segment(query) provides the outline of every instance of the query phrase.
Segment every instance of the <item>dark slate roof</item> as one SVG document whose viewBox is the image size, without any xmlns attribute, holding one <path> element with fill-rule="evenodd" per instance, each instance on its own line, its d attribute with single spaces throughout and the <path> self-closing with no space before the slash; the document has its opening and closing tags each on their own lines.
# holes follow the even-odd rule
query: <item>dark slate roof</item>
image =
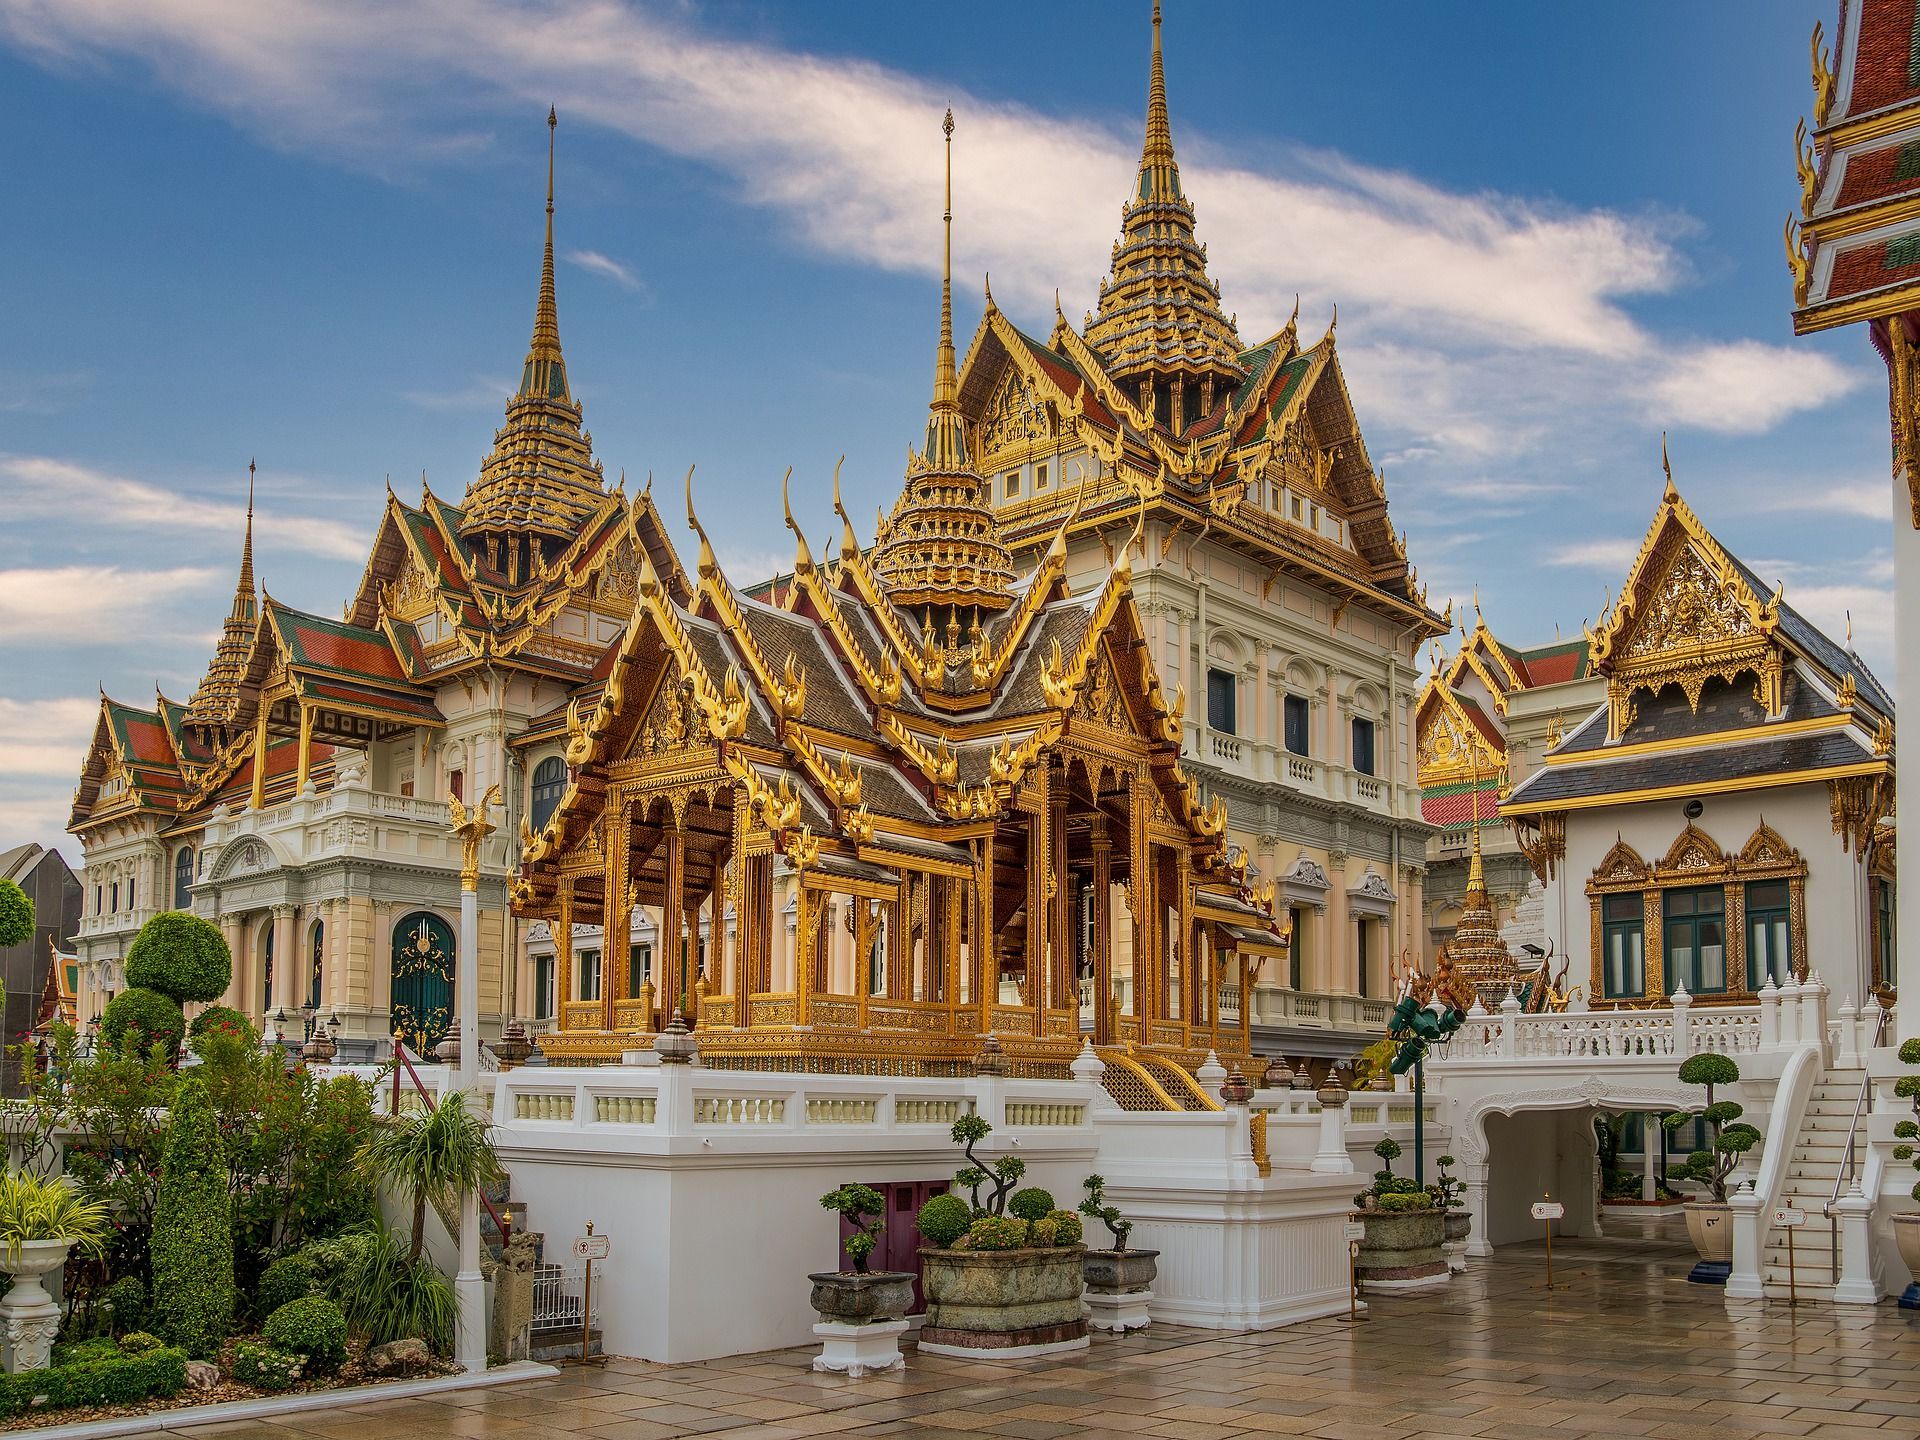
<svg viewBox="0 0 1920 1440">
<path fill-rule="evenodd" d="M 1780 630 L 1792 645 L 1837 679 L 1851 675 L 1861 698 L 1879 714 L 1893 719 L 1894 705 L 1892 698 L 1860 658 L 1833 641 L 1783 599 L 1780 609 Z M 1772 595 L 1774 587 L 1765 583 L 1749 566 L 1728 551 L 1732 563 L 1756 594 L 1763 597 Z"/>
<path fill-rule="evenodd" d="M 1503 809 L 1522 804 L 1528 807 L 1650 789 L 1724 783 L 1860 763 L 1874 758 L 1853 730 L 1718 745 L 1612 761 L 1600 757 L 1585 763 L 1544 766 L 1516 787 Z"/>
<path fill-rule="evenodd" d="M 1718 679 L 1709 681 L 1702 691 L 1697 711 L 1691 708 L 1677 684 L 1668 687 L 1656 696 L 1643 698 L 1634 721 L 1621 738 L 1621 746 L 1747 729 L 1761 730 L 1768 725 L 1837 716 L 1840 712 L 1811 684 L 1791 669 L 1784 678 L 1785 704 L 1780 718 L 1770 723 L 1755 695 L 1751 675 L 1731 682 Z M 1557 755 L 1607 750 L 1605 725 L 1583 725 L 1553 752 Z"/>
</svg>

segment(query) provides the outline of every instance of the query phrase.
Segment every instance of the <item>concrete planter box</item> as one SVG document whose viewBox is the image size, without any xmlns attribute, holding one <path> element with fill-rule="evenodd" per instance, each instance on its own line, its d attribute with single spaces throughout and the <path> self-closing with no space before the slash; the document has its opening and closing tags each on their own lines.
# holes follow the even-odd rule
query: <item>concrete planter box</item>
<svg viewBox="0 0 1920 1440">
<path fill-rule="evenodd" d="M 1009 1357 L 1086 1348 L 1088 1327 L 1081 1308 L 1083 1245 L 996 1251 L 920 1250 L 922 1281 L 929 1308 L 918 1341 L 923 1352 L 964 1356 L 986 1351 Z"/>
<path fill-rule="evenodd" d="M 1450 1280 L 1450 1268 L 1442 1249 L 1446 1232 L 1446 1212 L 1436 1208 L 1417 1210 L 1383 1210 L 1365 1209 L 1352 1212 L 1365 1228 L 1365 1237 L 1360 1243 L 1354 1272 L 1368 1290 L 1421 1290 L 1442 1287 Z"/>
<path fill-rule="evenodd" d="M 808 1275 L 812 1285 L 810 1303 L 823 1321 L 857 1324 L 896 1320 L 904 1316 L 912 1304 L 914 1276 L 911 1272 L 822 1272 Z"/>
<path fill-rule="evenodd" d="M 1119 1333 L 1146 1328 L 1150 1322 L 1151 1286 L 1157 1275 L 1157 1249 L 1131 1249 L 1123 1250 L 1086 1250 L 1082 1264 L 1090 1326 L 1097 1330 Z"/>
</svg>

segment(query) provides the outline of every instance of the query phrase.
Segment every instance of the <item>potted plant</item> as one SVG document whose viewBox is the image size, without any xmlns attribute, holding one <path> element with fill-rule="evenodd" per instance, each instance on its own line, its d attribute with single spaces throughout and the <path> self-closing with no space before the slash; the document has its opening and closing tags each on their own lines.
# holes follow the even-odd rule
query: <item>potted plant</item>
<svg viewBox="0 0 1920 1440">
<path fill-rule="evenodd" d="M 1687 1278 L 1695 1283 L 1725 1284 L 1731 1272 L 1733 1236 L 1726 1183 L 1739 1162 L 1762 1138 L 1755 1126 L 1739 1121 L 1744 1108 L 1736 1102 L 1714 1099 L 1714 1088 L 1739 1082 L 1739 1068 L 1730 1057 L 1716 1053 L 1692 1055 L 1679 1066 L 1678 1077 L 1682 1083 L 1705 1087 L 1705 1105 L 1668 1115 L 1662 1124 L 1674 1131 L 1696 1119 L 1704 1121 L 1709 1131 L 1709 1147 L 1693 1151 L 1673 1173 L 1705 1185 L 1710 1199 L 1684 1204 L 1689 1236 L 1700 1258 Z"/>
<path fill-rule="evenodd" d="M 1437 1179 L 1427 1187 L 1432 1203 L 1443 1212 L 1443 1250 L 1450 1270 L 1456 1273 L 1464 1271 L 1466 1248 L 1471 1228 L 1471 1214 L 1463 1208 L 1464 1186 L 1452 1169 L 1457 1162 L 1453 1156 L 1442 1154 L 1436 1161 Z"/>
<path fill-rule="evenodd" d="M 928 1311 L 918 1342 L 923 1351 L 964 1357 L 989 1352 L 1008 1358 L 1087 1348 L 1089 1328 L 1081 1307 L 1083 1280 L 1080 1217 L 1054 1208 L 1051 1195 L 1039 1188 L 1014 1189 L 1026 1169 L 1022 1159 L 1001 1156 L 989 1166 L 976 1157 L 974 1146 L 991 1132 L 991 1125 L 979 1115 L 966 1115 L 954 1124 L 951 1135 L 968 1162 L 955 1179 L 968 1198 L 953 1193 L 932 1198 L 920 1211 L 916 1223 L 926 1245 L 919 1251 Z"/>
<path fill-rule="evenodd" d="M 43 1277 L 65 1265 L 69 1251 L 77 1246 L 84 1253 L 98 1258 L 110 1225 L 105 1203 L 83 1198 L 64 1181 L 16 1173 L 0 1176 L 0 1265 L 12 1278 L 12 1285 L 0 1302 L 0 1321 L 4 1321 L 4 1369 L 9 1373 L 46 1368 L 61 1319 L 60 1309 L 42 1285 Z"/>
<path fill-rule="evenodd" d="M 1158 1250 L 1130 1248 L 1128 1241 L 1133 1224 L 1123 1218 L 1118 1208 L 1106 1202 L 1103 1177 L 1093 1173 L 1082 1182 L 1085 1195 L 1078 1208 L 1081 1215 L 1100 1221 L 1113 1239 L 1112 1249 L 1086 1249 L 1081 1265 L 1092 1327 L 1100 1330 L 1120 1332 L 1147 1327 L 1150 1322 L 1151 1287 L 1157 1275 Z"/>
<path fill-rule="evenodd" d="M 1409 1177 L 1394 1176 L 1390 1165 L 1403 1151 L 1392 1137 L 1384 1137 L 1372 1148 L 1384 1167 L 1375 1173 L 1372 1185 L 1354 1197 L 1354 1217 L 1362 1223 L 1365 1232 L 1355 1262 L 1355 1275 L 1367 1288 L 1382 1290 L 1425 1290 L 1445 1285 L 1452 1274 L 1442 1248 L 1445 1242 L 1445 1214 L 1428 1190 Z"/>
<path fill-rule="evenodd" d="M 913 1302 L 914 1275 L 910 1272 L 870 1271 L 867 1265 L 885 1225 L 885 1199 L 876 1189 L 860 1184 L 844 1184 L 820 1198 L 821 1207 L 839 1214 L 850 1229 L 842 1245 L 852 1269 L 811 1274 L 811 1303 L 820 1318 L 814 1329 L 824 1346 L 814 1362 L 814 1370 L 843 1373 L 855 1378 L 903 1364 L 896 1339 L 908 1328 L 903 1318 Z"/>
<path fill-rule="evenodd" d="M 1902 1212 L 1891 1216 L 1898 1252 L 1913 1279 L 1898 1300 L 1903 1309 L 1920 1309 L 1920 1212 Z M 1900 1143 L 1893 1150 L 1894 1158 L 1909 1161 L 1920 1171 L 1920 1158 L 1916 1158 L 1915 1140 L 1920 1139 L 1920 1075 L 1907 1075 L 1896 1080 L 1895 1094 L 1910 1101 L 1916 1118 L 1897 1122 L 1894 1132 Z M 1909 1038 L 1900 1044 L 1898 1056 L 1902 1064 L 1920 1067 L 1920 1038 Z M 1910 1191 L 1914 1199 L 1920 1202 L 1920 1181 Z"/>
</svg>

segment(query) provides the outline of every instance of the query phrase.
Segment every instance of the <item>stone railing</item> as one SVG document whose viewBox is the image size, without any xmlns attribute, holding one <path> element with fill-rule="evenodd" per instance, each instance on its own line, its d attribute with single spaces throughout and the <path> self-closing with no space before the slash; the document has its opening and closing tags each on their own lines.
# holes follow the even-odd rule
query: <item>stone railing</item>
<svg viewBox="0 0 1920 1440">
<path fill-rule="evenodd" d="M 1672 996 L 1667 1006 L 1655 1009 L 1525 1014 L 1511 995 L 1495 1013 L 1476 1009 L 1446 1045 L 1435 1048 L 1432 1063 L 1441 1067 L 1487 1062 L 1579 1061 L 1584 1065 L 1655 1061 L 1666 1067 L 1696 1053 L 1753 1054 L 1819 1045 L 1827 1055 L 1847 1053 L 1847 1024 L 1858 1025 L 1856 1017 L 1829 1024 L 1826 1012 L 1827 989 L 1815 975 L 1807 984 L 1765 985 L 1753 1005 L 1700 1006 L 1683 990 Z"/>
<path fill-rule="evenodd" d="M 1254 1026 L 1292 1026 L 1304 1028 L 1344 1029 L 1369 1032 L 1383 1030 L 1393 1009 L 1389 1002 L 1348 994 L 1302 991 L 1262 982 L 1253 987 L 1250 1020 Z"/>
</svg>

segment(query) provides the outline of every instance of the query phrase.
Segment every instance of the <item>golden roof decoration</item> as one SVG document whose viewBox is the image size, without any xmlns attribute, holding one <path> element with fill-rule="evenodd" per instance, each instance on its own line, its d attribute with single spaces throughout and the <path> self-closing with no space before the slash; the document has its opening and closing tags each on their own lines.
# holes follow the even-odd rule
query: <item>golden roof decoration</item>
<svg viewBox="0 0 1920 1440">
<path fill-rule="evenodd" d="M 493 448 L 466 497 L 460 529 L 463 537 L 530 535 L 564 543 L 571 540 L 604 499 L 602 468 L 592 455 L 591 438 L 582 428 L 582 408 L 571 393 L 558 330 L 553 247 L 553 138 L 558 115 L 551 109 L 545 246 L 536 318 L 520 385 L 506 405 L 506 424 L 496 433 Z M 527 566 L 530 573 L 544 558 L 544 547 L 535 544 Z M 503 559 L 511 582 L 526 578 L 512 572 L 511 561 Z"/>
<path fill-rule="evenodd" d="M 184 722 L 190 725 L 217 728 L 233 723 L 240 701 L 239 681 L 251 646 L 258 613 L 258 600 L 253 568 L 252 541 L 256 463 L 250 459 L 248 493 L 243 551 L 232 608 L 223 624 L 216 651 L 206 673 L 188 701 Z"/>
</svg>

